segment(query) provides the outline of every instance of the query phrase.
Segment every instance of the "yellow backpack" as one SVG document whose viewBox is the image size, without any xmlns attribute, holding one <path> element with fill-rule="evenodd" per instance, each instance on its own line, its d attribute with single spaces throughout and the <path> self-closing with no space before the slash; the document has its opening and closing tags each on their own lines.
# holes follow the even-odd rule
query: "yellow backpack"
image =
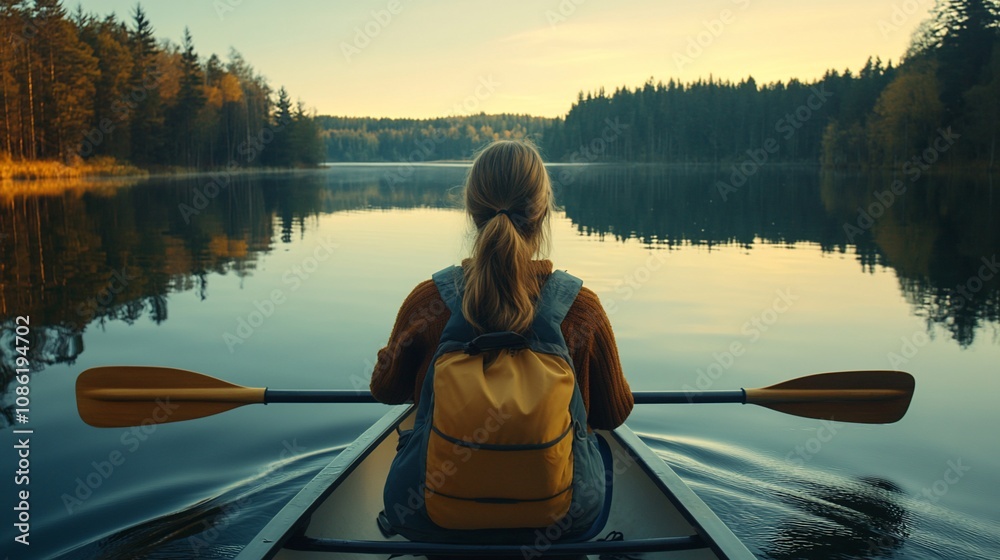
<svg viewBox="0 0 1000 560">
<path fill-rule="evenodd" d="M 501 332 L 477 334 L 461 313 L 464 273 L 457 265 L 434 274 L 434 281 L 451 314 L 422 387 L 414 428 L 401 434 L 399 447 L 384 490 L 384 521 L 395 531 L 412 540 L 451 542 L 492 540 L 505 542 L 534 540 L 539 529 L 558 536 L 551 540 L 574 539 L 596 531 L 605 498 L 605 470 L 596 436 L 588 431 L 586 414 L 570 357 L 560 327 L 583 282 L 561 270 L 551 274 L 541 291 L 533 324 L 528 333 Z"/>
</svg>

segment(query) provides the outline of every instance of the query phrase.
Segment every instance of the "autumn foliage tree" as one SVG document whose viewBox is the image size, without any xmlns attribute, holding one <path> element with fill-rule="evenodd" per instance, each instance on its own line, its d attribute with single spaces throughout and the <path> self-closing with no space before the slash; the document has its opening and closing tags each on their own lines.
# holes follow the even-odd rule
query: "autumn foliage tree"
<svg viewBox="0 0 1000 560">
<path fill-rule="evenodd" d="M 933 139 L 942 121 L 944 106 L 940 98 L 940 87 L 937 77 L 937 62 L 931 62 L 923 64 L 907 66 L 883 91 L 877 101 L 867 128 L 868 152 L 879 162 L 895 163 L 906 159 L 913 154 L 921 152 Z"/>
<path fill-rule="evenodd" d="M 299 165 L 316 162 L 321 141 L 311 116 L 302 110 L 291 119 L 299 124 L 295 144 L 283 158 L 268 158 L 261 139 L 275 126 L 274 103 L 270 86 L 234 49 L 225 63 L 215 54 L 204 60 L 197 53 L 192 36 L 185 28 L 180 45 L 156 39 L 154 28 L 140 4 L 135 7 L 126 23 L 113 15 L 102 17 L 78 9 L 69 17 L 59 0 L 0 0 L 0 71 L 0 159 L 25 160 L 48 159 L 73 163 L 81 158 L 110 157 L 149 167 L 162 166 L 196 168 L 273 165 Z"/>
</svg>

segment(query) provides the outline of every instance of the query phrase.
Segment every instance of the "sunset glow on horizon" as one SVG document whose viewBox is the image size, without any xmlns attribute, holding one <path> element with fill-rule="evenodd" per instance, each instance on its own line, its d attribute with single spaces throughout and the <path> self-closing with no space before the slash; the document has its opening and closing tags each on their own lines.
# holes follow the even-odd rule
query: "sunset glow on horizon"
<svg viewBox="0 0 1000 560">
<path fill-rule="evenodd" d="M 382 0 L 336 3 L 315 0 L 292 0 L 276 5 L 237 0 L 181 1 L 142 4 L 159 37 L 179 44 L 185 26 L 190 28 L 198 54 L 204 59 L 214 53 L 226 60 L 233 47 L 276 88 L 285 86 L 293 96 L 323 115 L 424 118 L 479 113 L 515 113 L 551 117 L 564 116 L 580 92 L 642 86 L 647 80 L 689 82 L 708 77 L 737 82 L 751 75 L 758 84 L 817 79 L 829 69 L 858 71 L 870 57 L 896 63 L 905 51 L 914 30 L 927 17 L 933 4 L 930 0 L 869 1 L 851 0 L 822 5 L 784 0 L 715 0 L 711 2 L 563 0 L 474 3 L 456 1 Z M 130 22 L 135 0 L 81 0 L 82 10 L 103 16 L 113 13 Z"/>
</svg>

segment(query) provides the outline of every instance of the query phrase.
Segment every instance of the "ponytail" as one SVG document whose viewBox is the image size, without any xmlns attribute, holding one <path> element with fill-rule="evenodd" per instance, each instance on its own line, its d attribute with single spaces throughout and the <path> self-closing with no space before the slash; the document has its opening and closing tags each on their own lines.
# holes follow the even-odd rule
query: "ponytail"
<svg viewBox="0 0 1000 560">
<path fill-rule="evenodd" d="M 533 320 L 542 279 L 538 278 L 532 260 L 545 241 L 553 200 L 551 186 L 540 155 L 530 143 L 523 141 L 497 141 L 485 148 L 475 159 L 466 184 L 466 209 L 477 229 L 476 237 L 470 261 L 465 269 L 465 291 L 462 311 L 467 321 L 480 331 L 528 331 Z"/>
</svg>

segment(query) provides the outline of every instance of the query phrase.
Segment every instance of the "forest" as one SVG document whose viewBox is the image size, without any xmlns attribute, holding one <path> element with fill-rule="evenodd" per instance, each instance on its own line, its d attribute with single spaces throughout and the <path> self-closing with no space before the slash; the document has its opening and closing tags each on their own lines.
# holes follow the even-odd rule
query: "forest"
<svg viewBox="0 0 1000 560">
<path fill-rule="evenodd" d="M 469 159 L 475 148 L 494 138 L 531 137 L 549 160 L 582 163 L 600 161 L 658 162 L 720 165 L 741 162 L 763 151 L 768 160 L 840 167 L 893 167 L 922 155 L 950 127 L 961 140 L 945 155 L 952 161 L 994 168 L 1000 124 L 1000 3 L 996 0 L 939 0 L 930 19 L 922 22 L 898 64 L 870 58 L 859 71 L 829 70 L 819 80 L 759 84 L 752 76 L 735 83 L 710 77 L 685 84 L 673 79 L 607 91 L 581 92 L 564 118 L 542 119 L 519 115 L 476 115 L 427 120 L 326 117 L 319 118 L 328 161 L 411 161 L 431 159 Z M 432 155 L 419 147 L 435 145 Z"/>
<path fill-rule="evenodd" d="M 234 49 L 225 61 L 214 54 L 205 59 L 196 52 L 193 38 L 186 30 L 180 44 L 154 38 L 154 28 L 138 4 L 127 21 L 82 12 L 67 13 L 60 0 L 0 0 L 0 80 L 3 120 L 0 130 L 0 162 L 50 160 L 73 164 L 84 162 L 125 162 L 146 169 L 211 169 L 241 167 L 310 167 L 322 162 L 467 160 L 483 144 L 498 138 L 530 138 L 538 144 L 547 160 L 580 163 L 615 161 L 736 166 L 751 159 L 855 168 L 892 167 L 941 159 L 962 167 L 995 168 L 1000 113 L 1000 0 L 938 0 L 930 18 L 920 24 L 897 64 L 870 58 L 858 71 L 829 69 L 820 79 L 759 84 L 751 75 L 736 82 L 709 77 L 685 83 L 673 79 L 580 93 L 563 118 L 507 114 L 456 115 L 431 119 L 400 119 L 314 115 L 282 88 L 276 90 Z M 942 138 L 955 140 L 946 153 L 933 145 Z"/>
<path fill-rule="evenodd" d="M 196 52 L 192 35 L 185 29 L 181 44 L 156 39 L 153 27 L 140 4 L 135 6 L 128 23 L 112 15 L 102 17 L 84 12 L 80 7 L 70 16 L 58 0 L 0 0 L 0 98 L 3 121 L 0 127 L 0 162 L 45 160 L 76 164 L 83 160 L 126 162 L 148 169 L 192 169 L 270 166 L 280 167 L 316 165 L 323 156 L 314 117 L 282 87 L 276 92 L 235 49 L 230 52 L 226 61 L 214 54 L 205 59 Z"/>
<path fill-rule="evenodd" d="M 327 161 L 401 161 L 413 163 L 423 161 L 468 159 L 475 150 L 491 140 L 529 137 L 535 139 L 542 137 L 556 119 L 508 114 L 493 115 L 479 114 L 475 115 L 424 119 L 393 119 L 387 118 L 319 116 L 317 120 L 325 146 Z"/>
</svg>

